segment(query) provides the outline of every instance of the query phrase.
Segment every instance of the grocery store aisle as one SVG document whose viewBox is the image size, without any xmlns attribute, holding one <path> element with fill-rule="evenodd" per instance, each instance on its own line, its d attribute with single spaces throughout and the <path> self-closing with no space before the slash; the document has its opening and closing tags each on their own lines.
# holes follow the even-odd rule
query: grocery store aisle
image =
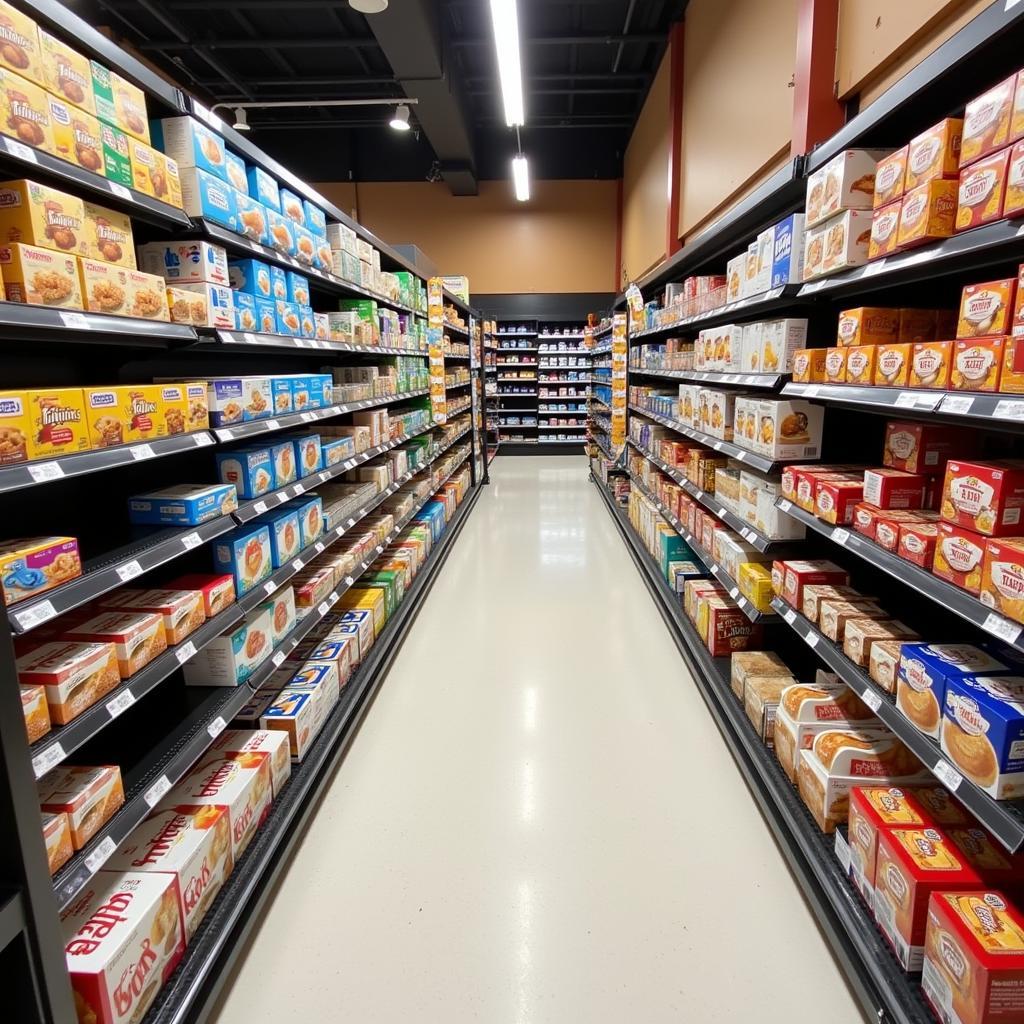
<svg viewBox="0 0 1024 1024">
<path fill-rule="evenodd" d="M 220 1008 L 215 1024 L 276 1024 L 280 1021 L 463 1022 L 759 1021 L 763 1024 L 806 1019 L 809 1006 L 823 1009 L 833 1024 L 862 1020 L 592 482 L 584 458 L 502 458 L 492 463 L 492 476 L 324 800 Z"/>
</svg>

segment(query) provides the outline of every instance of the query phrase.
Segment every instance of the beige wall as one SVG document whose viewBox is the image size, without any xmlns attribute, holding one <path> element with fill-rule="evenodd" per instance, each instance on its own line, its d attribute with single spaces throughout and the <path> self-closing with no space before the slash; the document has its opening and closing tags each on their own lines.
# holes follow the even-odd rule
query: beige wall
<svg viewBox="0 0 1024 1024">
<path fill-rule="evenodd" d="M 796 46 L 797 0 L 691 0 L 685 15 L 679 233 L 683 238 L 719 214 L 790 147 L 793 91 L 790 87 Z"/>
<path fill-rule="evenodd" d="M 519 204 L 513 196 L 511 181 L 481 181 L 477 197 L 453 197 L 444 183 L 412 182 L 390 183 L 319 183 L 315 187 L 344 210 L 352 209 L 354 196 L 360 222 L 387 243 L 414 243 L 447 275 L 468 275 L 472 293 L 586 292 L 611 291 L 616 287 L 617 197 L 618 183 L 613 180 L 531 181 L 531 201 Z"/>
<path fill-rule="evenodd" d="M 635 280 L 666 257 L 666 238 L 669 201 L 669 163 L 671 139 L 669 105 L 670 59 L 667 53 L 651 86 L 624 156 L 622 224 L 622 277 L 624 281 Z"/>
</svg>

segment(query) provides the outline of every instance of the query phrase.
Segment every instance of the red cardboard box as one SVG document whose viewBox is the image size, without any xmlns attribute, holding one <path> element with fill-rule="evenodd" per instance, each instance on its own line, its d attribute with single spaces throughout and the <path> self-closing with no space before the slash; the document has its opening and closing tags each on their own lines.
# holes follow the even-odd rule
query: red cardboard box
<svg viewBox="0 0 1024 1024">
<path fill-rule="evenodd" d="M 989 536 L 1007 536 L 1020 534 L 1022 530 L 1022 509 L 1024 505 L 1024 460 L 1005 459 L 982 462 L 964 462 L 951 460 L 947 465 L 940 509 L 942 518 L 963 528 Z"/>
<path fill-rule="evenodd" d="M 947 522 L 939 522 L 932 572 L 938 577 L 946 580 L 976 596 L 980 594 L 985 543 L 985 538 L 971 531 Z"/>
<path fill-rule="evenodd" d="M 917 516 L 914 512 L 907 510 L 879 510 L 875 523 L 875 543 L 886 550 L 896 552 L 898 548 L 900 530 L 902 526 L 917 521 Z"/>
<path fill-rule="evenodd" d="M 1017 78 L 1016 74 L 998 84 L 967 104 L 964 119 L 959 163 L 961 167 L 971 164 L 990 153 L 1003 147 L 1009 142 L 1009 132 L 1015 87 Z"/>
<path fill-rule="evenodd" d="M 886 427 L 883 456 L 883 464 L 888 467 L 912 473 L 935 474 L 944 472 L 946 463 L 951 456 L 965 454 L 964 445 L 974 449 L 973 434 L 964 432 L 960 427 L 929 424 L 923 422 L 903 421 L 888 421 Z"/>
<path fill-rule="evenodd" d="M 852 523 L 854 530 L 871 540 L 875 539 L 877 520 L 882 511 L 866 502 L 860 502 L 854 505 Z"/>
<path fill-rule="evenodd" d="M 863 481 L 864 501 L 881 509 L 919 509 L 924 501 L 925 479 L 923 475 L 890 468 L 865 470 Z"/>
<path fill-rule="evenodd" d="M 955 225 L 957 231 L 968 230 L 999 219 L 1003 216 L 1010 151 L 1007 147 L 960 170 Z"/>
<path fill-rule="evenodd" d="M 852 520 L 854 506 L 864 498 L 864 484 L 862 479 L 854 480 L 843 477 L 825 477 L 818 480 L 815 486 L 815 514 L 820 518 L 835 525 L 849 524 Z"/>
<path fill-rule="evenodd" d="M 784 561 L 783 599 L 793 608 L 801 609 L 803 605 L 803 588 L 810 584 L 849 585 L 849 576 L 845 569 L 828 560 L 812 560 L 808 561 Z"/>
<path fill-rule="evenodd" d="M 755 648 L 761 645 L 762 627 L 751 622 L 740 609 L 731 604 L 727 607 L 719 606 L 717 602 L 712 602 L 709 607 L 707 647 L 713 657 L 726 657 L 734 652 Z"/>
<path fill-rule="evenodd" d="M 936 523 L 904 523 L 899 526 L 897 552 L 899 556 L 926 569 L 932 569 L 939 528 Z"/>
</svg>

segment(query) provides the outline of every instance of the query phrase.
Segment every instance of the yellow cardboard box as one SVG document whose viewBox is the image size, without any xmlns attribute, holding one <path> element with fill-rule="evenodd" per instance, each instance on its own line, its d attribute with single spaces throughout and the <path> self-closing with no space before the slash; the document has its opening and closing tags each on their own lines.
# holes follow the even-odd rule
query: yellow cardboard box
<svg viewBox="0 0 1024 1024">
<path fill-rule="evenodd" d="M 83 202 L 77 197 L 42 184 L 25 179 L 0 182 L 0 240 L 4 243 L 23 243 L 77 255 L 87 255 L 85 240 L 85 212 Z"/>
<path fill-rule="evenodd" d="M 7 301 L 79 310 L 84 309 L 76 256 L 57 253 L 51 250 L 18 243 L 0 247 L 0 269 Z"/>
<path fill-rule="evenodd" d="M 135 249 L 131 221 L 127 215 L 89 202 L 83 202 L 86 226 L 84 234 L 85 245 L 87 250 L 85 254 L 88 258 L 118 265 L 133 270 L 137 267 Z"/>
<path fill-rule="evenodd" d="M 88 59 L 61 40 L 40 27 L 39 38 L 42 68 L 42 83 L 50 93 L 64 99 L 90 114 L 95 114 L 95 104 L 90 64 Z"/>
</svg>

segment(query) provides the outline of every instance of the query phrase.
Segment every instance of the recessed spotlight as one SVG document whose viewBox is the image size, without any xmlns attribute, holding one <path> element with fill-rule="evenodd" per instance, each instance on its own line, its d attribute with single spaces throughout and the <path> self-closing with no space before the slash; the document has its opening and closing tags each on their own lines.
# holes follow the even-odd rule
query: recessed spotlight
<svg viewBox="0 0 1024 1024">
<path fill-rule="evenodd" d="M 246 109 L 243 107 L 236 107 L 234 110 L 234 122 L 232 126 L 235 131 L 246 132 L 251 131 L 251 127 L 248 122 Z"/>
<path fill-rule="evenodd" d="M 350 7 L 354 10 L 365 15 L 369 15 L 381 13 L 388 8 L 388 0 L 348 0 Z"/>
<path fill-rule="evenodd" d="M 396 108 L 394 113 L 389 123 L 391 128 L 398 131 L 406 131 L 410 130 L 410 107 L 406 104 L 400 104 Z"/>
</svg>

